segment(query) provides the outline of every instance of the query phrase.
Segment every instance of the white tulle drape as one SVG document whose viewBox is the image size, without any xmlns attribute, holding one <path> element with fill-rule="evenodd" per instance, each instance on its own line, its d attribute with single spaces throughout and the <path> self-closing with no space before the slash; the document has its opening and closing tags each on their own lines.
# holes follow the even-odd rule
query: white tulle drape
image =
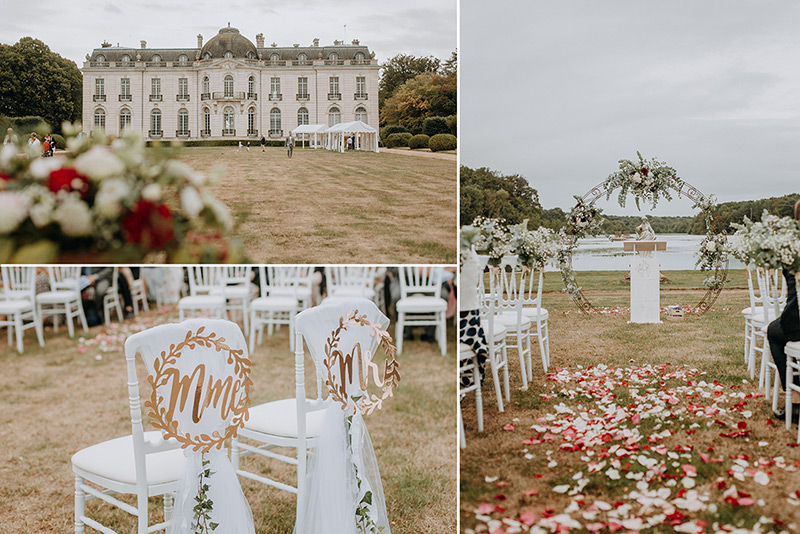
<svg viewBox="0 0 800 534">
<path fill-rule="evenodd" d="M 176 496 L 172 521 L 166 534 L 185 534 L 194 533 L 193 525 L 195 514 L 193 509 L 196 504 L 195 498 L 198 494 L 200 472 L 209 468 L 212 474 L 207 483 L 208 485 L 207 498 L 213 502 L 209 521 L 218 524 L 215 530 L 209 532 L 215 534 L 254 534 L 254 525 L 251 510 L 243 494 L 238 478 L 225 450 L 220 451 L 214 450 L 203 455 L 198 452 L 185 451 L 187 458 L 186 469 Z M 206 467 L 202 465 L 203 457 L 210 462 Z"/>
</svg>

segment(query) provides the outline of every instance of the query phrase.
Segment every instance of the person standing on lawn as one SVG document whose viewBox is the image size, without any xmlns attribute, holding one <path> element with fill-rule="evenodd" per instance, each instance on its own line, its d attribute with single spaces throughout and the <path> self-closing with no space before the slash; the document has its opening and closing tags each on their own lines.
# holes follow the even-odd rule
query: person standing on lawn
<svg viewBox="0 0 800 534">
<path fill-rule="evenodd" d="M 288 157 L 291 158 L 293 153 L 293 148 L 295 144 L 294 138 L 291 131 L 290 131 L 286 139 L 285 143 L 287 150 Z"/>
<path fill-rule="evenodd" d="M 264 136 L 262 135 L 260 140 L 260 144 L 262 149 L 262 152 L 265 152 L 266 140 Z"/>
</svg>

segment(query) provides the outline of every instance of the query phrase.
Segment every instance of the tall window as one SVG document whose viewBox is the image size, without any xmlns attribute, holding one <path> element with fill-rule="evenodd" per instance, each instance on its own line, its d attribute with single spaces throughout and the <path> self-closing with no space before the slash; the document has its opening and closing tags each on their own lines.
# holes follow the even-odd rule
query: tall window
<svg viewBox="0 0 800 534">
<path fill-rule="evenodd" d="M 120 101 L 131 101 L 131 93 L 130 78 L 122 78 L 120 86 Z"/>
<path fill-rule="evenodd" d="M 160 55 L 156 54 L 154 54 L 151 58 L 151 62 L 157 63 L 162 61 L 162 57 Z"/>
<path fill-rule="evenodd" d="M 161 80 L 158 78 L 153 78 L 151 81 L 151 101 L 161 101 Z"/>
<path fill-rule="evenodd" d="M 188 110 L 181 108 L 178 113 L 178 135 L 189 135 L 189 119 Z"/>
<path fill-rule="evenodd" d="M 251 75 L 248 79 L 248 98 L 252 98 L 255 93 L 255 77 Z"/>
<path fill-rule="evenodd" d="M 96 96 L 100 97 L 104 97 L 102 98 L 103 100 L 105 95 L 104 84 L 104 79 L 102 78 L 97 78 L 95 81 L 95 92 Z"/>
<path fill-rule="evenodd" d="M 235 135 L 235 118 L 234 111 L 232 107 L 226 107 L 223 112 L 223 135 Z"/>
<path fill-rule="evenodd" d="M 270 112 L 270 136 L 281 136 L 281 111 L 277 108 L 273 108 Z"/>
<path fill-rule="evenodd" d="M 179 64 L 184 65 L 188 62 L 188 58 L 185 54 L 181 54 L 178 59 Z"/>
<path fill-rule="evenodd" d="M 365 76 L 356 76 L 356 98 L 366 98 L 366 80 Z"/>
<path fill-rule="evenodd" d="M 95 59 L 95 61 L 99 63 L 103 63 L 106 62 L 106 57 L 103 55 L 97 55 Z"/>
<path fill-rule="evenodd" d="M 224 79 L 224 97 L 233 97 L 234 89 L 234 81 L 232 75 L 226 75 Z"/>
<path fill-rule="evenodd" d="M 359 106 L 355 111 L 355 120 L 357 121 L 361 121 L 365 123 L 367 123 L 367 111 L 363 106 Z"/>
<path fill-rule="evenodd" d="M 332 61 L 335 61 L 339 59 L 339 55 L 335 52 L 333 52 L 329 54 L 328 59 Z"/>
<path fill-rule="evenodd" d="M 298 54 L 297 59 L 299 61 L 307 61 L 308 57 L 307 58 L 307 54 L 301 52 L 301 53 Z"/>
<path fill-rule="evenodd" d="M 203 78 L 202 87 L 202 92 L 204 96 L 204 99 L 210 98 L 210 82 L 208 77 L 207 76 Z"/>
<path fill-rule="evenodd" d="M 178 100 L 188 100 L 189 96 L 188 95 L 188 78 L 179 78 L 178 83 Z"/>
<path fill-rule="evenodd" d="M 97 108 L 94 113 L 94 128 L 105 132 L 106 119 L 106 115 L 103 109 Z"/>
<path fill-rule="evenodd" d="M 255 126 L 256 122 L 255 115 L 255 109 L 251 107 L 248 110 L 247 121 L 248 119 L 248 135 L 255 135 L 256 131 Z"/>
<path fill-rule="evenodd" d="M 210 112 L 208 108 L 203 108 L 203 115 L 204 135 L 210 135 L 211 125 L 211 117 Z"/>
<path fill-rule="evenodd" d="M 119 122 L 120 124 L 120 134 L 130 128 L 131 124 L 131 112 L 127 108 L 123 108 L 120 112 Z"/>
<path fill-rule="evenodd" d="M 339 80 L 338 76 L 333 76 L 329 78 L 329 98 L 337 98 L 340 96 L 339 89 Z"/>
<path fill-rule="evenodd" d="M 328 115 L 328 126 L 330 127 L 340 123 L 341 121 L 341 112 L 338 107 L 334 106 L 329 110 Z"/>
<path fill-rule="evenodd" d="M 303 125 L 309 124 L 309 113 L 307 108 L 301 107 L 298 111 L 297 118 L 297 122 L 298 126 Z"/>
<path fill-rule="evenodd" d="M 270 56 L 270 61 L 279 61 L 280 59 L 280 55 L 277 53 L 272 53 Z"/>
<path fill-rule="evenodd" d="M 161 111 L 155 108 L 151 113 L 151 126 L 150 137 L 160 137 L 162 134 L 162 120 Z"/>
<path fill-rule="evenodd" d="M 363 62 L 365 59 L 365 55 L 361 52 L 357 52 L 354 57 L 355 61 L 358 62 Z"/>
<path fill-rule="evenodd" d="M 131 58 L 128 54 L 124 54 L 121 58 L 121 62 L 126 64 L 131 62 Z"/>
<path fill-rule="evenodd" d="M 308 98 L 308 77 L 298 77 L 298 98 Z"/>
<path fill-rule="evenodd" d="M 276 100 L 280 99 L 280 77 L 272 77 L 270 80 L 270 100 Z"/>
</svg>

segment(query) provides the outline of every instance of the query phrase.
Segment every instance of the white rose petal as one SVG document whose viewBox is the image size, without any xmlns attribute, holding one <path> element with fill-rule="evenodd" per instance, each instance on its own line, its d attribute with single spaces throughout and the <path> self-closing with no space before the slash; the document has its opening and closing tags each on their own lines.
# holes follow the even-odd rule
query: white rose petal
<svg viewBox="0 0 800 534">
<path fill-rule="evenodd" d="M 570 487 L 568 484 L 564 485 L 555 486 L 552 490 L 556 493 L 564 493 L 568 491 Z"/>
<path fill-rule="evenodd" d="M 161 200 L 162 190 L 160 185 L 156 183 L 152 183 L 145 186 L 142 190 L 142 198 L 153 202 L 157 202 Z"/>
<path fill-rule="evenodd" d="M 760 471 L 759 470 L 754 477 L 754 481 L 761 485 L 768 485 L 770 481 L 769 477 L 766 472 Z"/>
<path fill-rule="evenodd" d="M 28 214 L 29 204 L 26 198 L 11 192 L 0 192 L 0 234 L 8 234 L 12 232 L 27 218 Z"/>
<path fill-rule="evenodd" d="M 83 175 L 99 181 L 104 179 L 122 175 L 125 171 L 125 167 L 123 163 L 119 158 L 106 148 L 95 146 L 76 158 L 75 163 L 75 168 L 79 173 Z"/>
<path fill-rule="evenodd" d="M 202 199 L 196 188 L 188 186 L 182 189 L 180 194 L 182 210 L 191 218 L 196 218 L 204 208 L 204 206 Z"/>
</svg>

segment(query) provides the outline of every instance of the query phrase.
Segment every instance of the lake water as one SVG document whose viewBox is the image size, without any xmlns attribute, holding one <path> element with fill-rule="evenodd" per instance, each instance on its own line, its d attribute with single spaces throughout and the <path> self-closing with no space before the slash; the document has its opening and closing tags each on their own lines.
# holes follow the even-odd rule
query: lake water
<svg viewBox="0 0 800 534">
<path fill-rule="evenodd" d="M 630 267 L 630 260 L 634 253 L 623 251 L 623 241 L 612 241 L 606 237 L 595 237 L 579 240 L 578 248 L 573 255 L 573 269 L 577 271 L 602 270 L 619 271 L 627 271 Z M 659 234 L 656 239 L 668 242 L 666 251 L 656 253 L 661 265 L 661 270 L 693 270 L 698 257 L 699 246 L 704 237 L 699 235 L 673 234 Z M 729 258 L 729 268 L 736 269 L 745 268 L 742 264 L 733 258 Z"/>
</svg>

